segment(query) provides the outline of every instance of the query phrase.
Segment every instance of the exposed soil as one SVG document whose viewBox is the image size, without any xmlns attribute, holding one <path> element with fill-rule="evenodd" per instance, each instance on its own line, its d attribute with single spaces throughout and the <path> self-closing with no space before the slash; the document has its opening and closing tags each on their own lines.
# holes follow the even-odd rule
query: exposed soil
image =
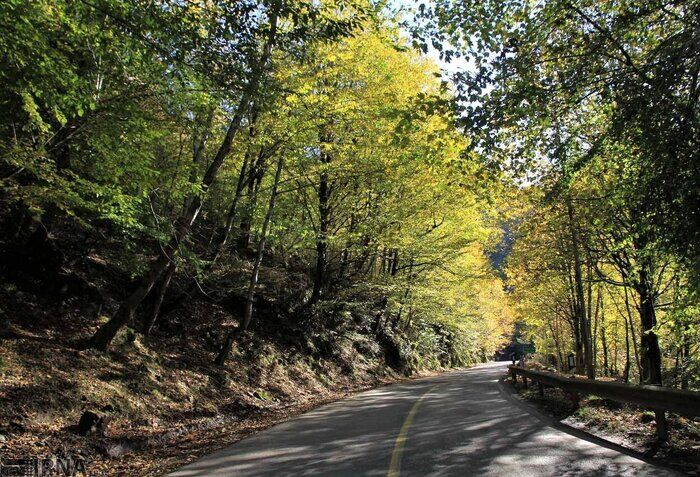
<svg viewBox="0 0 700 477">
<path fill-rule="evenodd" d="M 4 311 L 0 355 L 0 458 L 47 457 L 62 451 L 86 459 L 89 475 L 141 476 L 160 475 L 237 440 L 314 407 L 365 389 L 407 378 L 387 367 L 380 345 L 365 334 L 356 333 L 334 336 L 332 351 L 321 351 L 311 343 L 284 342 L 263 327 L 243 338 L 224 368 L 212 364 L 223 330 L 236 320 L 226 310 L 205 301 L 195 302 L 164 324 L 147 340 L 130 329 L 120 335 L 110 352 L 76 351 L 74 341 L 95 329 L 97 320 L 86 318 L 85 307 L 70 299 L 59 301 L 17 289 L 14 285 L 0 284 L 0 308 Z M 95 411 L 110 420 L 104 435 L 81 436 L 76 433 L 76 425 L 85 410 Z M 196 324 L 185 333 L 184 319 Z"/>
</svg>

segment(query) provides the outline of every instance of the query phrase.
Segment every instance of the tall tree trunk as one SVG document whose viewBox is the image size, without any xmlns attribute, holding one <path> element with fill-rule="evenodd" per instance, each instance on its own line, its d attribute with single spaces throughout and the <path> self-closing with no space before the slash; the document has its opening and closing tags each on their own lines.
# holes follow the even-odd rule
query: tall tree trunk
<svg viewBox="0 0 700 477">
<path fill-rule="evenodd" d="M 636 337 L 636 333 L 634 325 L 634 318 L 632 314 L 628 292 L 627 287 L 624 287 L 625 296 L 626 318 L 626 325 L 629 327 L 630 333 L 627 339 L 631 340 L 634 353 L 636 367 L 641 381 L 642 372 L 640 358 L 639 359 L 640 354 L 637 346 Z"/>
<path fill-rule="evenodd" d="M 592 341 L 592 354 L 593 368 L 597 369 L 598 341 L 599 319 L 602 307 L 601 302 L 602 296 L 600 288 L 598 288 L 595 303 L 595 307 L 592 313 L 589 310 L 589 320 L 592 315 L 593 322 Z M 589 308 L 591 303 L 592 288 L 589 284 Z"/>
<path fill-rule="evenodd" d="M 642 384 L 662 385 L 661 364 L 661 354 L 657 336 L 654 330 L 656 323 L 656 318 L 654 300 L 654 296 L 650 280 L 649 268 L 647 264 L 643 262 L 640 267 L 639 276 L 639 282 L 637 283 L 636 290 L 639 296 L 639 312 L 642 326 L 640 343 L 641 351 L 641 380 Z"/>
<path fill-rule="evenodd" d="M 684 326 L 683 340 L 681 356 L 682 357 L 681 366 L 681 389 L 688 390 L 689 382 L 689 376 L 688 367 L 690 363 L 691 340 L 690 329 L 690 325 L 686 323 Z"/>
<path fill-rule="evenodd" d="M 319 300 L 324 285 L 328 243 L 327 244 L 328 234 L 328 201 L 329 197 L 327 177 L 326 174 L 322 174 L 321 181 L 319 188 L 319 213 L 320 217 L 319 224 L 319 229 L 316 242 L 316 262 L 315 266 L 313 288 L 310 303 L 313 304 Z"/>
<path fill-rule="evenodd" d="M 609 353 L 607 339 L 607 324 L 605 320 L 605 311 L 602 307 L 600 314 L 600 325 L 601 341 L 603 352 L 603 372 L 604 376 L 610 376 L 609 357 Z M 601 306 L 602 304 L 602 298 L 601 300 Z"/>
<path fill-rule="evenodd" d="M 627 316 L 625 318 L 625 349 L 626 353 L 625 358 L 625 364 L 623 372 L 623 380 L 625 383 L 629 383 L 629 376 L 631 364 L 630 359 L 630 330 Z"/>
<path fill-rule="evenodd" d="M 610 376 L 618 376 L 619 347 L 618 336 L 617 331 L 615 331 L 612 336 L 612 352 L 612 357 L 610 365 Z M 618 327 L 619 322 L 616 318 L 614 325 L 614 330 L 616 330 L 620 327 Z"/>
<path fill-rule="evenodd" d="M 277 195 L 277 190 L 284 162 L 284 156 L 280 156 L 277 167 L 272 188 L 267 212 L 265 216 L 255 259 L 246 297 L 246 302 L 243 319 L 239 330 L 231 330 L 227 335 L 225 342 L 216 358 L 215 363 L 219 365 L 223 365 L 229 356 L 235 336 L 237 332 L 245 332 L 249 328 L 252 318 L 255 293 L 258 281 L 260 267 L 263 259 L 268 229 L 271 222 Z"/>
<path fill-rule="evenodd" d="M 316 260 L 312 293 L 309 302 L 310 306 L 314 304 L 320 299 L 325 282 L 328 241 L 328 233 L 330 225 L 330 199 L 332 191 L 332 187 L 329 183 L 327 170 L 323 168 L 320 174 L 320 180 L 318 190 L 318 197 L 319 203 L 318 207 L 319 219 L 316 243 Z M 322 151 L 320 158 L 323 167 L 331 162 L 331 155 L 326 151 Z M 323 137 L 321 142 L 329 143 L 329 139 Z"/>
<path fill-rule="evenodd" d="M 248 111 L 270 57 L 276 36 L 278 17 L 281 6 L 279 2 L 275 2 L 270 15 L 270 28 L 263 53 L 260 59 L 256 64 L 250 80 L 241 97 L 236 111 L 230 123 L 225 136 L 215 156 L 206 170 L 201 182 L 202 193 L 194 196 L 179 219 L 172 237 L 168 243 L 164 246 L 158 258 L 154 260 L 136 288 L 121 304 L 114 316 L 99 328 L 87 343 L 87 347 L 103 350 L 107 349 L 119 330 L 133 319 L 136 309 L 151 290 L 163 272 L 177 253 L 179 245 L 188 235 L 192 226 L 196 220 L 202 207 L 203 197 L 215 180 L 222 165 L 229 154 L 234 140 L 240 131 L 243 120 Z"/>
<path fill-rule="evenodd" d="M 580 324 L 579 316 L 577 314 L 574 318 L 573 326 L 574 334 L 575 357 L 576 363 L 575 370 L 576 374 L 582 374 L 585 370 L 585 362 L 583 346 Z"/>
<path fill-rule="evenodd" d="M 570 197 L 567 197 L 567 207 L 571 237 L 574 263 L 574 272 L 577 307 L 577 312 L 579 319 L 584 355 L 585 368 L 587 377 L 591 379 L 595 379 L 595 370 L 592 357 L 591 334 L 590 326 L 587 317 L 582 271 L 582 263 L 580 255 L 580 240 L 578 232 L 578 228 L 575 221 L 573 205 Z"/>
</svg>

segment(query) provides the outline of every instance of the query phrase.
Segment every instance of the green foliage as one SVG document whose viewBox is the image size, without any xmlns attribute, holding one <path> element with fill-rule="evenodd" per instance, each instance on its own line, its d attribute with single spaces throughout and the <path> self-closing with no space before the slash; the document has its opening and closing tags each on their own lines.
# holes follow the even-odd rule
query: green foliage
<svg viewBox="0 0 700 477">
<path fill-rule="evenodd" d="M 176 280 L 198 279 L 197 285 L 211 300 L 243 293 L 251 248 L 257 248 L 266 233 L 267 259 L 285 266 L 262 275 L 258 286 L 263 299 L 283 302 L 278 309 L 303 310 L 297 322 L 313 321 L 319 347 L 350 333 L 392 337 L 409 369 L 467 364 L 486 359 L 502 344 L 512 325 L 501 283 L 485 257 L 495 238 L 496 200 L 488 191 L 498 185 L 482 156 L 470 150 L 470 140 L 458 129 L 452 108 L 455 100 L 431 61 L 408 48 L 399 28 L 378 5 L 362 1 L 310 2 L 215 1 L 156 4 L 110 0 L 91 2 L 11 0 L 0 5 L 0 25 L 6 34 L 0 40 L 0 169 L 3 219 L 18 239 L 39 228 L 58 235 L 71 224 L 91 233 L 101 254 L 133 278 L 147 275 L 153 255 L 178 255 Z M 284 159 L 274 211 L 267 209 L 275 180 L 271 168 Z M 312 284 L 320 290 L 311 304 L 308 294 Z M 270 230 L 262 229 L 266 216 L 272 217 Z"/>
<path fill-rule="evenodd" d="M 569 0 L 480 2 L 469 0 L 436 0 L 420 7 L 412 25 L 415 41 L 426 48 L 429 42 L 447 59 L 465 54 L 471 65 L 454 77 L 463 126 L 471 133 L 473 147 L 527 188 L 533 189 L 526 212 L 516 214 L 522 234 L 510 267 L 520 316 L 527 321 L 540 347 L 557 356 L 558 362 L 573 347 L 580 356 L 588 333 L 595 353 L 603 346 L 599 321 L 606 315 L 613 346 L 631 346 L 631 372 L 612 366 L 621 374 L 648 374 L 652 361 L 663 364 L 668 381 L 685 386 L 682 362 L 690 367 L 696 353 L 697 296 L 688 293 L 697 287 L 700 223 L 700 168 L 698 164 L 700 113 L 697 50 L 700 28 L 699 1 L 661 2 Z M 655 351 L 656 336 L 662 341 L 663 357 Z"/>
<path fill-rule="evenodd" d="M 622 152 L 635 174 L 632 181 L 624 183 L 631 208 L 639 211 L 639 221 L 666 249 L 674 252 L 697 271 L 700 227 L 700 169 L 698 165 L 700 112 L 697 52 L 695 46 L 699 37 L 700 8 L 697 0 L 675 2 L 579 1 L 550 0 L 536 3 L 518 0 L 485 3 L 468 0 L 437 0 L 421 11 L 415 28 L 418 42 L 434 41 L 451 45 L 477 65 L 455 78 L 464 109 L 463 120 L 474 136 L 474 143 L 489 151 L 489 156 L 503 167 L 526 174 L 532 180 L 553 169 L 560 171 L 565 184 L 572 174 L 596 158 L 609 162 L 609 148 Z"/>
</svg>

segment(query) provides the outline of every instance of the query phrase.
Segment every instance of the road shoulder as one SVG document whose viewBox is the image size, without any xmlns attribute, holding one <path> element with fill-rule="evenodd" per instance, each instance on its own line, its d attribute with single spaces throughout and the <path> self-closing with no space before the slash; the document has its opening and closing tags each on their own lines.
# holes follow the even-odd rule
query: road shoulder
<svg viewBox="0 0 700 477">
<path fill-rule="evenodd" d="M 611 440 L 609 436 L 591 433 L 586 429 L 572 426 L 558 419 L 519 394 L 508 379 L 506 374 L 499 379 L 498 384 L 499 391 L 509 402 L 535 417 L 547 426 L 575 437 L 637 459 L 649 464 L 662 468 L 679 476 L 688 474 L 680 472 L 671 466 L 665 461 L 651 457 L 633 449 L 631 449 Z"/>
</svg>

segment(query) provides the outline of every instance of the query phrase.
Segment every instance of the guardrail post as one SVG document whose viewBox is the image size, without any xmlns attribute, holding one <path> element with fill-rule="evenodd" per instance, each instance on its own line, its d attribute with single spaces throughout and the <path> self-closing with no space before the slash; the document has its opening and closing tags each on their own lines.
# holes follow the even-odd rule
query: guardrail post
<svg viewBox="0 0 700 477">
<path fill-rule="evenodd" d="M 580 406 L 580 397 L 578 393 L 569 391 L 565 391 L 566 395 L 569 399 L 574 409 L 578 409 Z"/>
<path fill-rule="evenodd" d="M 538 382 L 538 389 L 540 398 L 544 398 L 544 385 L 540 382 Z"/>
<path fill-rule="evenodd" d="M 668 431 L 666 418 L 664 410 L 655 409 L 655 418 L 657 429 L 657 434 L 659 441 L 664 442 L 668 442 Z"/>
<path fill-rule="evenodd" d="M 526 390 L 528 388 L 528 384 L 527 377 L 523 375 L 522 380 L 523 378 L 523 385 Z"/>
<path fill-rule="evenodd" d="M 512 379 L 514 384 L 517 384 L 517 374 L 515 370 L 513 369 L 511 369 L 511 373 Z"/>
</svg>

